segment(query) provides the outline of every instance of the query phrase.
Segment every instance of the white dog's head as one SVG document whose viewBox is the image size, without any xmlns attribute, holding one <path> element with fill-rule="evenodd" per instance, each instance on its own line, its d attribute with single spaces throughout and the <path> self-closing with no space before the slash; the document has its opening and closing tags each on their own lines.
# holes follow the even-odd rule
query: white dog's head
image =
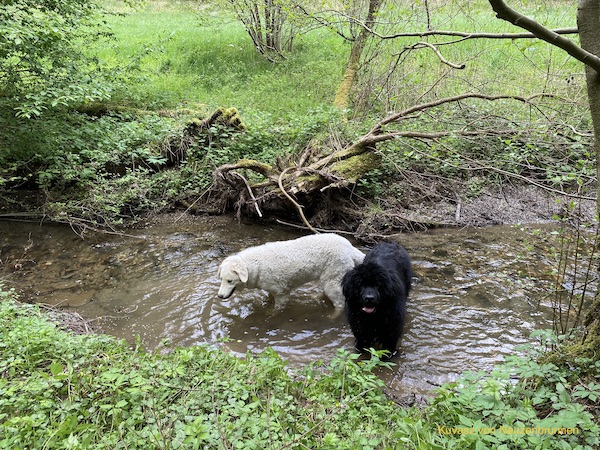
<svg viewBox="0 0 600 450">
<path fill-rule="evenodd" d="M 219 268 L 218 275 L 221 280 L 221 284 L 217 295 L 220 298 L 225 299 L 230 297 L 238 286 L 242 287 L 248 280 L 248 268 L 246 263 L 240 257 L 234 256 L 230 256 L 223 261 Z"/>
</svg>

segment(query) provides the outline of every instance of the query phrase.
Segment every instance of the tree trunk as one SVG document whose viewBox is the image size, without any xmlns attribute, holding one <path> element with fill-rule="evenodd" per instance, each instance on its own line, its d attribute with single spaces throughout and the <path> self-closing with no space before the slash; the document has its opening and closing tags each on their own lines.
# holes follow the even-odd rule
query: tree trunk
<svg viewBox="0 0 600 450">
<path fill-rule="evenodd" d="M 579 0 L 577 20 L 582 48 L 596 56 L 600 56 L 600 10 L 600 0 Z M 591 116 L 594 129 L 594 147 L 596 158 L 597 181 L 600 180 L 600 73 L 586 64 L 585 69 Z M 583 356 L 595 357 L 600 349 L 600 289 L 596 295 L 592 305 L 588 311 L 584 323 L 586 329 L 582 349 Z M 600 219 L 600 197 L 597 184 L 597 219 Z"/>
<path fill-rule="evenodd" d="M 375 17 L 383 1 L 384 0 L 370 0 L 367 17 L 364 23 L 366 27 L 361 27 L 357 37 L 353 41 L 348 63 L 342 80 L 338 88 L 334 101 L 334 106 L 343 109 L 348 109 L 350 102 L 350 94 L 355 83 L 362 53 L 366 43 L 369 37 L 370 33 L 367 29 L 372 29 Z"/>
<path fill-rule="evenodd" d="M 294 35 L 294 29 L 290 26 L 286 26 L 287 15 L 285 9 L 282 9 L 281 2 L 275 2 L 272 0 L 249 0 L 242 2 L 234 0 L 227 0 L 231 4 L 237 17 L 243 24 L 247 32 L 251 38 L 258 52 L 266 57 L 269 61 L 276 61 L 282 58 L 284 50 L 291 51 L 291 47 Z"/>
</svg>

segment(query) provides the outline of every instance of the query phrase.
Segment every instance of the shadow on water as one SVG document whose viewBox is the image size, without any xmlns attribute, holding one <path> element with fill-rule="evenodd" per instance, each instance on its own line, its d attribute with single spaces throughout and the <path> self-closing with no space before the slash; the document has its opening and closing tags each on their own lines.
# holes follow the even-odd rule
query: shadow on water
<svg viewBox="0 0 600 450">
<path fill-rule="evenodd" d="M 238 356 L 272 347 L 294 368 L 318 360 L 329 361 L 341 347 L 353 351 L 353 337 L 344 317 L 331 318 L 332 308 L 315 287 L 306 286 L 294 292 L 290 304 L 277 313 L 262 291 L 243 291 L 226 300 L 216 298 L 218 286 L 217 268 L 224 257 L 245 247 L 276 240 L 291 239 L 301 235 L 287 229 L 255 225 L 239 225 L 229 218 L 191 218 L 175 223 L 175 217 L 167 216 L 131 233 L 134 237 L 91 235 L 82 240 L 67 227 L 24 223 L 0 222 L 0 260 L 5 282 L 21 291 L 25 299 L 73 308 L 83 316 L 94 320 L 98 330 L 133 342 L 138 335 L 145 348 L 163 350 L 169 346 L 184 346 L 228 340 L 222 344 Z M 502 226 L 478 229 L 449 229 L 402 235 L 399 242 L 411 253 L 416 276 L 408 308 L 409 316 L 394 369 L 381 374 L 390 388 L 399 393 L 422 393 L 453 378 L 457 372 L 472 369 L 488 369 L 529 339 L 533 329 L 551 327 L 552 311 L 544 298 L 551 288 L 546 276 L 552 268 L 541 240 L 529 229 Z"/>
</svg>

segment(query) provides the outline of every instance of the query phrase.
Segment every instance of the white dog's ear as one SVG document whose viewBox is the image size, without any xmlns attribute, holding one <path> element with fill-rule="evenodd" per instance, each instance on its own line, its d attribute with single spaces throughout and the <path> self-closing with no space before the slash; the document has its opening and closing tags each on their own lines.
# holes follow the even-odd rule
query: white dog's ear
<svg viewBox="0 0 600 450">
<path fill-rule="evenodd" d="M 238 274 L 239 278 L 242 283 L 246 283 L 248 280 L 249 275 L 247 265 L 244 263 L 239 262 L 242 264 L 237 264 L 235 268 L 235 272 Z"/>
</svg>

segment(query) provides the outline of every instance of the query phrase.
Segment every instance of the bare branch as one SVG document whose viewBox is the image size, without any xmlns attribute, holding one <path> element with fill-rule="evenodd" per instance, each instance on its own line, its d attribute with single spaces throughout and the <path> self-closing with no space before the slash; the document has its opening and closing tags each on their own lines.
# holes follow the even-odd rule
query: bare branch
<svg viewBox="0 0 600 450">
<path fill-rule="evenodd" d="M 297 169 L 293 167 L 288 167 L 281 172 L 278 178 L 278 186 L 281 192 L 286 196 L 288 200 L 292 202 L 296 208 L 303 222 L 309 230 L 316 234 L 320 234 L 308 221 L 303 211 L 303 207 L 291 197 L 285 189 L 283 185 L 283 178 L 288 171 L 289 170 Z"/>
<path fill-rule="evenodd" d="M 440 60 L 443 63 L 453 68 L 458 69 L 463 69 L 467 66 L 464 64 L 458 64 L 452 63 L 446 60 L 441 53 L 437 47 L 432 44 L 422 41 L 417 43 L 412 46 L 413 49 L 417 49 L 420 47 L 427 47 L 433 50 Z"/>
<path fill-rule="evenodd" d="M 510 99 L 519 101 L 525 103 L 529 102 L 533 98 L 546 94 L 541 94 L 528 97 L 509 95 L 503 95 L 493 96 L 476 93 L 466 93 L 455 96 L 439 99 L 428 103 L 416 105 L 397 113 L 391 115 L 385 118 L 375 125 L 367 135 L 377 134 L 381 133 L 383 127 L 387 124 L 401 120 L 412 114 L 447 103 L 451 103 L 470 98 L 474 98 L 492 101 L 504 99 Z"/>
<path fill-rule="evenodd" d="M 382 35 L 372 30 L 368 30 L 374 35 L 384 40 L 405 37 L 417 37 L 440 36 L 460 37 L 466 39 L 530 39 L 538 37 L 532 33 L 475 33 L 441 30 L 430 30 L 422 32 L 405 32 L 388 35 Z M 578 28 L 560 28 L 552 31 L 558 35 L 569 34 L 578 34 Z"/>
<path fill-rule="evenodd" d="M 576 59 L 593 68 L 595 71 L 600 73 L 600 58 L 593 54 L 583 49 L 572 41 L 559 35 L 559 34 L 548 29 L 534 20 L 527 17 L 507 6 L 503 0 L 489 0 L 490 5 L 496 13 L 498 18 L 508 21 L 514 25 L 529 31 L 536 37 L 564 50 L 570 55 Z"/>
<path fill-rule="evenodd" d="M 404 37 L 417 37 L 440 36 L 459 37 L 465 39 L 530 39 L 539 37 L 534 32 L 524 33 L 491 33 L 481 32 L 477 33 L 443 30 L 433 30 L 429 29 L 425 31 L 403 32 L 386 35 L 380 34 L 363 22 L 355 18 L 348 18 L 352 20 L 371 34 L 381 39 L 386 40 Z M 548 31 L 557 35 L 578 34 L 578 28 L 569 27 L 571 28 L 561 28 Z"/>
<path fill-rule="evenodd" d="M 394 39 L 404 37 L 416 37 L 421 38 L 431 36 L 440 36 L 459 37 L 465 39 L 530 39 L 538 37 L 533 33 L 489 33 L 483 32 L 475 33 L 445 30 L 433 30 L 428 26 L 427 31 L 402 32 L 385 35 L 375 31 L 372 26 L 355 17 L 335 11 L 335 13 L 344 19 L 344 21 L 351 21 L 367 31 L 369 33 L 381 39 L 386 40 Z M 554 29 L 552 32 L 559 35 L 574 34 L 579 34 L 578 28 L 574 27 Z M 313 14 L 304 11 L 307 16 L 317 21 L 324 26 L 330 26 L 331 23 Z M 353 39 L 343 35 L 339 32 L 336 32 L 349 41 Z M 328 12 L 334 13 L 332 10 Z"/>
<path fill-rule="evenodd" d="M 252 188 L 247 180 L 247 179 L 237 172 L 233 171 L 232 172 L 233 174 L 240 178 L 241 178 L 245 185 L 254 204 L 256 212 L 260 218 L 264 217 L 259 207 L 258 202 L 253 192 Z"/>
</svg>

